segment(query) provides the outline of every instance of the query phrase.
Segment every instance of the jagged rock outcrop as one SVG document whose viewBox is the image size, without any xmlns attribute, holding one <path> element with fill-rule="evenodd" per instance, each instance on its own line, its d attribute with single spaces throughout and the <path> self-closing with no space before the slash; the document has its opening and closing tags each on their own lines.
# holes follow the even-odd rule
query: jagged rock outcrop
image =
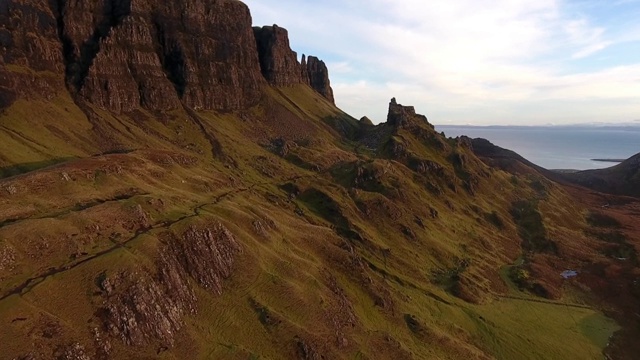
<svg viewBox="0 0 640 360">
<path fill-rule="evenodd" d="M 0 6 L 0 109 L 7 107 L 18 98 L 41 97 L 51 99 L 66 87 L 76 99 L 115 113 L 126 113 L 141 107 L 151 110 L 164 111 L 180 108 L 183 104 L 195 110 L 234 110 L 246 108 L 257 102 L 266 78 L 270 84 L 277 86 L 308 84 L 333 103 L 333 96 L 326 65 L 315 57 L 303 57 L 302 63 L 298 62 L 296 53 L 290 49 L 287 30 L 276 25 L 252 29 L 250 12 L 246 5 L 237 0 L 188 0 L 176 2 L 156 2 L 149 0 L 52 0 L 47 2 L 34 0 L 5 0 Z"/>
<path fill-rule="evenodd" d="M 170 262 L 179 264 L 200 286 L 218 295 L 222 293 L 222 281 L 231 276 L 236 255 L 242 251 L 234 236 L 226 227 L 219 224 L 215 226 L 202 229 L 192 228 L 186 231 L 182 237 L 176 238 L 170 242 L 169 253 L 175 258 Z"/>
<path fill-rule="evenodd" d="M 0 4 L 0 109 L 7 107 L 19 97 L 28 98 L 35 96 L 51 99 L 59 89 L 64 89 L 63 74 L 64 67 L 60 42 L 58 40 L 56 20 L 46 1 L 24 0 L 2 0 Z"/>
<path fill-rule="evenodd" d="M 328 70 L 324 62 L 313 56 L 308 57 L 303 54 L 300 63 L 297 59 L 297 53 L 291 49 L 287 30 L 274 24 L 273 26 L 255 27 L 253 28 L 259 55 L 261 70 L 263 75 L 271 85 L 278 86 L 290 86 L 298 84 L 306 84 L 308 85 L 328 100 L 335 104 L 332 87 L 331 89 Z"/>
<path fill-rule="evenodd" d="M 308 56 L 306 60 L 307 64 L 307 71 L 309 79 L 309 85 L 315 90 L 322 95 L 332 103 L 335 103 L 335 101 L 329 78 L 328 69 L 324 61 L 320 60 L 316 57 L 312 56 Z"/>
<path fill-rule="evenodd" d="M 165 347 L 173 347 L 176 333 L 184 326 L 183 316 L 197 314 L 197 299 L 188 279 L 193 279 L 197 284 L 216 295 L 222 294 L 222 281 L 230 276 L 236 256 L 242 251 L 233 234 L 221 224 L 202 228 L 190 228 L 180 236 L 170 233 L 165 234 L 163 242 L 166 244 L 160 252 L 155 276 L 145 272 L 123 272 L 114 276 L 100 275 L 97 281 L 104 299 L 104 305 L 99 314 L 105 329 L 110 335 L 129 345 L 139 346 L 155 341 L 159 342 Z"/>
<path fill-rule="evenodd" d="M 400 128 L 407 127 L 412 121 L 419 120 L 428 123 L 427 119 L 424 115 L 416 114 L 415 108 L 412 106 L 405 106 L 398 104 L 395 98 L 392 98 L 389 105 L 389 110 L 387 120 L 387 124 Z"/>
<path fill-rule="evenodd" d="M 306 72 L 301 70 L 302 66 L 297 59 L 297 53 L 291 49 L 287 30 L 274 24 L 273 26 L 255 27 L 253 29 L 257 46 L 262 74 L 269 83 L 275 86 L 288 86 L 303 83 L 303 76 Z"/>
<path fill-rule="evenodd" d="M 111 110 L 130 110 L 139 104 L 149 108 L 163 110 L 179 106 L 178 99 L 182 99 L 187 106 L 196 109 L 222 109 L 227 110 L 244 108 L 258 100 L 261 79 L 251 31 L 251 18 L 247 6 L 238 1 L 226 0 L 163 2 L 120 0 L 110 0 L 102 4 L 103 19 L 97 24 L 76 25 L 83 22 L 73 16 L 88 17 L 87 9 L 79 3 L 74 7 L 70 3 L 62 9 L 64 29 L 71 43 L 71 54 L 67 53 L 68 63 L 78 67 L 79 79 L 71 76 L 70 81 L 90 101 Z"/>
<path fill-rule="evenodd" d="M 4 105 L 25 91 L 24 78 L 30 81 L 40 95 L 53 96 L 58 89 L 50 84 L 63 78 L 72 94 L 104 109 L 117 113 L 130 111 L 141 106 L 153 110 L 167 110 L 181 107 L 180 100 L 193 109 L 231 110 L 245 108 L 258 100 L 263 79 L 260 72 L 248 7 L 238 0 L 189 0 L 177 2 L 156 2 L 148 0 L 91 0 L 65 1 L 7 0 L 0 5 L 0 46 L 5 49 L 2 56 L 4 68 L 0 73 L 2 83 L 1 100 Z M 48 71 L 44 76 L 33 76 L 31 71 Z"/>
</svg>

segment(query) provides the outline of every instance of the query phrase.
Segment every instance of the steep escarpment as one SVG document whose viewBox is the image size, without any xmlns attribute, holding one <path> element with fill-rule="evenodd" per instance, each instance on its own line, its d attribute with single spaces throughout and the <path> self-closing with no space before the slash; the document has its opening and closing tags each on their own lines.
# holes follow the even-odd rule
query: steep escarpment
<svg viewBox="0 0 640 360">
<path fill-rule="evenodd" d="M 317 57 L 309 56 L 306 60 L 308 79 L 309 77 L 309 83 L 311 87 L 331 102 L 335 103 L 333 92 L 330 83 L 328 69 L 324 61 L 318 59 Z M 304 65 L 304 58 L 303 63 Z"/>
<path fill-rule="evenodd" d="M 13 0 L 11 1 L 1 1 L 0 7 L 0 109 L 7 107 L 19 97 L 30 98 L 35 96 L 50 99 L 59 90 L 64 88 L 63 76 L 58 75 L 63 73 L 64 65 L 62 54 L 62 48 L 58 38 L 56 19 L 46 1 Z"/>
<path fill-rule="evenodd" d="M 334 103 L 333 91 L 330 85 L 328 70 L 324 62 L 313 56 L 306 57 L 303 53 L 301 62 L 298 61 L 296 52 L 291 50 L 287 30 L 277 25 L 272 26 L 256 27 L 253 28 L 259 55 L 262 73 L 269 83 L 275 86 L 290 86 L 298 84 L 304 84 L 308 85 L 332 103 Z"/>
<path fill-rule="evenodd" d="M 187 1 L 163 3 L 143 0 L 57 1 L 9 0 L 0 6 L 0 47 L 4 50 L 0 60 L 4 66 L 0 71 L 0 105 L 6 107 L 19 97 L 34 95 L 50 99 L 66 85 L 74 98 L 118 114 L 130 112 L 138 108 L 163 111 L 180 108 L 182 104 L 196 110 L 240 110 L 256 104 L 266 79 L 273 86 L 310 85 L 333 103 L 327 68 L 323 62 L 314 57 L 298 62 L 296 53 L 290 49 L 287 31 L 276 26 L 252 29 L 250 12 L 245 4 L 234 0 Z"/>
<path fill-rule="evenodd" d="M 288 32 L 286 29 L 282 28 L 277 25 L 272 26 L 256 27 L 253 28 L 260 61 L 261 71 L 267 81 L 271 84 L 277 86 L 288 86 L 303 83 L 303 70 L 297 58 L 297 53 L 290 48 Z"/>
<path fill-rule="evenodd" d="M 377 125 L 350 117 L 332 105 L 326 65 L 316 58 L 303 56 L 300 64 L 282 28 L 251 29 L 247 7 L 233 0 L 194 0 L 163 2 L 144 0 L 93 0 L 55 1 L 14 0 L 1 2 L 3 44 L 13 41 L 23 44 L 1 59 L 11 82 L 1 84 L 16 101 L 0 112 L 0 266 L 0 358 L 53 359 L 211 358 L 216 359 L 381 359 L 600 358 L 616 325 L 599 311 L 620 320 L 626 332 L 610 342 L 621 351 L 608 350 L 612 358 L 635 359 L 639 325 L 632 315 L 640 301 L 637 260 L 638 224 L 632 220 L 640 206 L 625 199 L 620 208 L 589 210 L 575 188 L 562 187 L 533 170 L 511 173 L 474 154 L 474 143 L 467 138 L 447 139 L 413 108 L 391 100 L 387 122 Z M 50 38 L 53 63 L 34 66 L 50 51 L 39 41 Z M 40 80 L 45 88 L 21 89 L 18 79 L 28 85 Z M 579 275 L 565 282 L 560 275 L 568 269 Z"/>
<path fill-rule="evenodd" d="M 240 2 L 224 0 L 214 1 L 188 1 L 164 3 L 124 0 L 109 0 L 96 2 L 59 2 L 56 10 L 59 20 L 61 41 L 65 44 L 66 74 L 68 86 L 90 102 L 102 108 L 117 112 L 130 111 L 139 106 L 155 110 L 167 110 L 179 107 L 182 100 L 186 106 L 196 109 L 217 109 L 230 110 L 244 108 L 256 102 L 261 82 L 250 30 L 251 20 L 248 8 Z"/>
</svg>

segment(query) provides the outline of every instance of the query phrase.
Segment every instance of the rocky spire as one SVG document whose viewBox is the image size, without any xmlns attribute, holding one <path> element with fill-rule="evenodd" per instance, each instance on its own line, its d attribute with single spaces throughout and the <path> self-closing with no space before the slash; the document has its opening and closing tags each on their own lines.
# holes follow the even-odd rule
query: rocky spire
<svg viewBox="0 0 640 360">
<path fill-rule="evenodd" d="M 297 54 L 290 47 L 288 35 L 288 31 L 274 24 L 273 26 L 255 27 L 253 29 L 256 41 L 262 74 L 271 85 L 278 86 L 289 86 L 302 83 L 302 73 L 300 70 L 300 64 L 297 60 Z"/>
<path fill-rule="evenodd" d="M 387 123 L 396 127 L 405 127 L 409 125 L 412 121 L 419 120 L 428 123 L 427 118 L 423 115 L 416 114 L 415 108 L 412 106 L 404 106 L 397 103 L 396 98 L 392 98 L 389 105 L 389 110 L 387 119 Z"/>
<path fill-rule="evenodd" d="M 320 60 L 316 57 L 310 55 L 307 59 L 307 72 L 309 81 L 309 85 L 315 90 L 322 95 L 332 103 L 336 104 L 335 103 L 333 92 L 330 83 L 328 69 L 324 61 Z"/>
<path fill-rule="evenodd" d="M 278 86 L 292 86 L 298 84 L 306 84 L 333 103 L 334 103 L 333 91 L 330 85 L 328 70 L 324 62 L 313 56 L 302 55 L 301 63 L 297 61 L 297 53 L 291 49 L 287 30 L 276 25 L 271 26 L 255 27 L 253 29 L 256 40 L 261 69 L 263 75 L 271 85 Z"/>
</svg>

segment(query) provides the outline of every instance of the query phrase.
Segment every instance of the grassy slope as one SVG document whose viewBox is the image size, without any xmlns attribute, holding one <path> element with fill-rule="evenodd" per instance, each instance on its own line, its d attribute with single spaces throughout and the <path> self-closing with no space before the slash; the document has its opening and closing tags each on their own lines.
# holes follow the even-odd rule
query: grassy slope
<svg viewBox="0 0 640 360">
<path fill-rule="evenodd" d="M 243 114 L 199 113 L 207 131 L 219 142 L 223 155 L 212 159 L 210 144 L 184 112 L 177 112 L 173 120 L 162 122 L 151 116 L 141 123 L 123 116 L 110 134 L 113 142 L 92 144 L 91 125 L 67 99 L 48 104 L 15 104 L 1 119 L 4 139 L 14 138 L 17 131 L 31 141 L 18 140 L 2 154 L 4 167 L 75 157 L 86 158 L 0 182 L 0 222 L 11 219 L 0 227 L 0 295 L 53 268 L 70 269 L 30 282 L 19 294 L 0 300 L 0 336 L 3 340 L 3 357 L 12 358 L 30 350 L 47 358 L 59 344 L 78 342 L 90 350 L 94 342 L 91 330 L 100 326 L 94 313 L 101 300 L 95 295 L 97 278 L 102 272 L 115 273 L 128 269 L 151 272 L 160 245 L 159 234 L 165 231 L 180 233 L 192 223 L 222 222 L 235 234 L 244 249 L 221 297 L 198 288 L 199 315 L 189 317 L 173 349 L 158 354 L 159 343 L 130 349 L 117 340 L 112 341 L 114 357 L 182 358 L 183 353 L 197 354 L 198 358 L 288 358 L 300 353 L 298 338 L 329 358 L 362 359 L 389 358 L 464 358 L 535 359 L 598 358 L 615 326 L 595 310 L 540 302 L 510 287 L 500 276 L 500 269 L 516 261 L 521 252 L 516 226 L 509 217 L 510 206 L 516 199 L 536 197 L 536 189 L 514 183 L 511 175 L 486 168 L 466 149 L 452 143 L 439 150 L 408 132 L 398 134 L 415 156 L 442 164 L 449 179 L 420 175 L 409 169 L 403 160 L 386 156 L 374 158 L 337 134 L 352 134 L 356 123 L 306 87 L 268 91 L 262 103 Z M 554 190 L 543 202 L 550 228 L 560 236 L 581 224 L 569 224 L 557 229 L 553 209 L 567 202 L 566 194 Z M 466 154 L 466 169 L 480 179 L 473 196 L 464 190 L 462 175 L 449 158 L 454 151 Z M 71 140 L 63 142 L 42 124 L 62 118 L 72 122 L 74 131 L 59 127 Z M 91 158 L 85 156 L 105 150 L 114 143 L 136 152 Z M 376 179 L 373 184 L 353 185 L 360 169 L 370 170 Z M 142 228 L 141 210 L 156 227 L 136 237 L 136 230 Z M 291 145 L 285 155 L 273 146 L 273 139 L 282 139 Z M 494 211 L 505 224 L 500 230 L 484 216 Z M 96 126 L 112 121 L 109 114 L 101 114 Z M 22 121 L 35 108 L 40 120 Z M 581 209 L 569 209 L 563 216 L 579 216 Z M 427 183 L 435 182 L 443 191 L 435 194 Z M 76 267 L 79 262 L 110 249 L 114 249 Z M 46 328 L 55 328 L 53 337 L 46 336 Z M 526 300 L 500 297 L 510 293 Z M 287 184 L 297 188 L 297 195 L 286 189 Z M 453 180 L 455 191 L 446 187 Z"/>
</svg>

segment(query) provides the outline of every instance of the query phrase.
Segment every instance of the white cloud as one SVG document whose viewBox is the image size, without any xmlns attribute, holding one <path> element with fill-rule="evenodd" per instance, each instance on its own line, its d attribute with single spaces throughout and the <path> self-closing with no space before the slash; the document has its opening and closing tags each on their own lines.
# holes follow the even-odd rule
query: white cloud
<svg viewBox="0 0 640 360">
<path fill-rule="evenodd" d="M 611 24 L 596 23 L 587 8 L 578 11 L 565 0 L 432 0 L 355 0 L 314 2 L 297 0 L 247 0 L 257 23 L 276 23 L 289 29 L 292 45 L 297 50 L 311 52 L 327 59 L 338 105 L 356 117 L 367 115 L 378 121 L 384 120 L 388 99 L 395 95 L 402 103 L 414 105 L 435 122 L 517 122 L 560 123 L 574 121 L 623 121 L 640 116 L 640 65 L 577 67 L 579 62 L 588 62 L 594 56 L 605 52 L 611 46 L 640 40 L 640 27 L 623 31 L 610 31 Z"/>
</svg>

